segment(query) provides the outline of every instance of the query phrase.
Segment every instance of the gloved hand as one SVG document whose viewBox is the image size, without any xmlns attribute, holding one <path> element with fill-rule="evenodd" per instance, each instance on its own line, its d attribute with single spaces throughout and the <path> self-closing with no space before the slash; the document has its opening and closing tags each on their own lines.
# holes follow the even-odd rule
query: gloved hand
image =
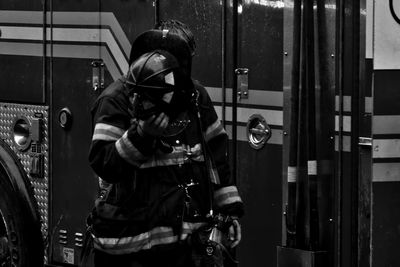
<svg viewBox="0 0 400 267">
<path fill-rule="evenodd" d="M 154 137 L 158 137 L 161 136 L 164 131 L 167 127 L 169 122 L 169 118 L 166 114 L 162 113 L 161 112 L 158 116 L 154 115 L 150 116 L 148 119 L 144 120 L 139 120 L 138 125 L 138 132 L 141 136 L 145 136 L 145 135 Z"/>
<path fill-rule="evenodd" d="M 232 218 L 232 224 L 229 228 L 229 231 L 228 236 L 230 241 L 232 241 L 231 246 L 230 244 L 231 248 L 233 248 L 235 247 L 240 243 L 241 239 L 241 226 L 237 218 Z"/>
</svg>

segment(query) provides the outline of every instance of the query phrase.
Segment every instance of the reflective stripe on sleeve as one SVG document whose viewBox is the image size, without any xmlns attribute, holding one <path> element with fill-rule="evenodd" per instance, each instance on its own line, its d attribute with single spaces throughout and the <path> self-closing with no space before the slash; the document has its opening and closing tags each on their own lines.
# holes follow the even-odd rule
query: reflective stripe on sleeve
<svg viewBox="0 0 400 267">
<path fill-rule="evenodd" d="M 220 135 L 221 134 L 227 134 L 221 123 L 219 119 L 218 119 L 206 129 L 205 135 L 205 139 L 207 142 L 216 136 Z"/>
<path fill-rule="evenodd" d="M 214 200 L 217 207 L 221 207 L 225 205 L 227 205 L 238 202 L 242 202 L 241 198 L 240 197 L 236 186 L 229 186 L 218 189 L 214 193 Z"/>
<path fill-rule="evenodd" d="M 121 157 L 127 161 L 128 162 L 136 166 L 139 166 L 146 158 L 131 142 L 128 137 L 127 130 L 123 135 L 115 144 L 117 150 Z"/>
<path fill-rule="evenodd" d="M 95 126 L 94 133 L 92 138 L 93 142 L 95 140 L 114 141 L 118 140 L 124 133 L 124 130 L 120 128 L 108 124 L 102 123 L 97 123 Z"/>
</svg>

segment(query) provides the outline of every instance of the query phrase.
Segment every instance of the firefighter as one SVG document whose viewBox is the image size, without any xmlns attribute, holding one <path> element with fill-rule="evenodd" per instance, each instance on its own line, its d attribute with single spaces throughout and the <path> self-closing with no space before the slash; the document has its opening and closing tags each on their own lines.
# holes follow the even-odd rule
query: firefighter
<svg viewBox="0 0 400 267">
<path fill-rule="evenodd" d="M 226 155 L 227 135 L 216 114 L 210 98 L 204 88 L 197 83 L 193 83 L 187 71 L 176 57 L 164 50 L 156 50 L 145 54 L 134 60 L 130 66 L 129 73 L 112 84 L 101 94 L 95 103 L 93 110 L 94 132 L 89 154 L 90 165 L 101 178 L 101 191 L 91 218 L 95 252 L 95 266 L 206 266 L 207 257 L 213 257 L 223 241 L 210 235 L 218 230 L 228 233 L 231 240 L 225 243 L 233 247 L 239 243 L 241 237 L 238 219 L 243 213 L 243 205 L 235 185 L 231 180 Z M 207 240 L 201 239 L 200 232 L 208 233 Z"/>
</svg>

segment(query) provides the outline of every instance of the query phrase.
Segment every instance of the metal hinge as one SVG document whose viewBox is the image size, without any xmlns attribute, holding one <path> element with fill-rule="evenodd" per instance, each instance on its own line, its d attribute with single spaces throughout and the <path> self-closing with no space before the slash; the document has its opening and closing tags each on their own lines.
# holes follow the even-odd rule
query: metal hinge
<svg viewBox="0 0 400 267">
<path fill-rule="evenodd" d="M 237 75 L 237 92 L 239 99 L 248 99 L 249 97 L 248 81 L 248 77 L 249 69 L 247 68 L 239 68 L 235 70 L 235 74 Z"/>
<path fill-rule="evenodd" d="M 91 62 L 92 68 L 92 86 L 93 90 L 103 89 L 104 87 L 104 64 L 103 60 L 99 59 L 101 60 L 96 60 Z"/>
<path fill-rule="evenodd" d="M 359 137 L 359 141 L 358 142 L 359 146 L 365 146 L 372 147 L 372 138 L 368 137 Z"/>
</svg>

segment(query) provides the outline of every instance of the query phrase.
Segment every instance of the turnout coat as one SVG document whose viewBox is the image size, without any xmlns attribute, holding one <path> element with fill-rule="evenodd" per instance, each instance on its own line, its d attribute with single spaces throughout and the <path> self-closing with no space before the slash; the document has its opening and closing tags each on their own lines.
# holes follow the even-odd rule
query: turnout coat
<svg viewBox="0 0 400 267">
<path fill-rule="evenodd" d="M 241 216 L 243 212 L 243 204 L 236 187 L 231 179 L 227 156 L 227 145 L 228 137 L 216 113 L 211 100 L 205 89 L 195 81 L 195 88 L 199 95 L 198 99 L 202 129 L 198 128 L 196 109 L 189 110 L 190 123 L 182 133 L 172 137 L 164 138 L 163 141 L 172 147 L 172 152 L 161 148 L 158 141 L 151 137 L 138 135 L 137 124 L 132 112 L 126 84 L 126 78 L 122 77 L 109 86 L 97 99 L 92 110 L 94 130 L 89 155 L 90 165 L 99 177 L 100 191 L 91 219 L 93 226 L 94 248 L 110 254 L 126 254 L 146 249 L 161 248 L 186 239 L 195 230 L 205 225 L 206 217 L 212 203 L 214 212 L 235 216 Z M 210 171 L 206 169 L 204 149 L 208 149 L 212 162 Z M 202 147 L 201 131 L 209 148 Z"/>
</svg>

